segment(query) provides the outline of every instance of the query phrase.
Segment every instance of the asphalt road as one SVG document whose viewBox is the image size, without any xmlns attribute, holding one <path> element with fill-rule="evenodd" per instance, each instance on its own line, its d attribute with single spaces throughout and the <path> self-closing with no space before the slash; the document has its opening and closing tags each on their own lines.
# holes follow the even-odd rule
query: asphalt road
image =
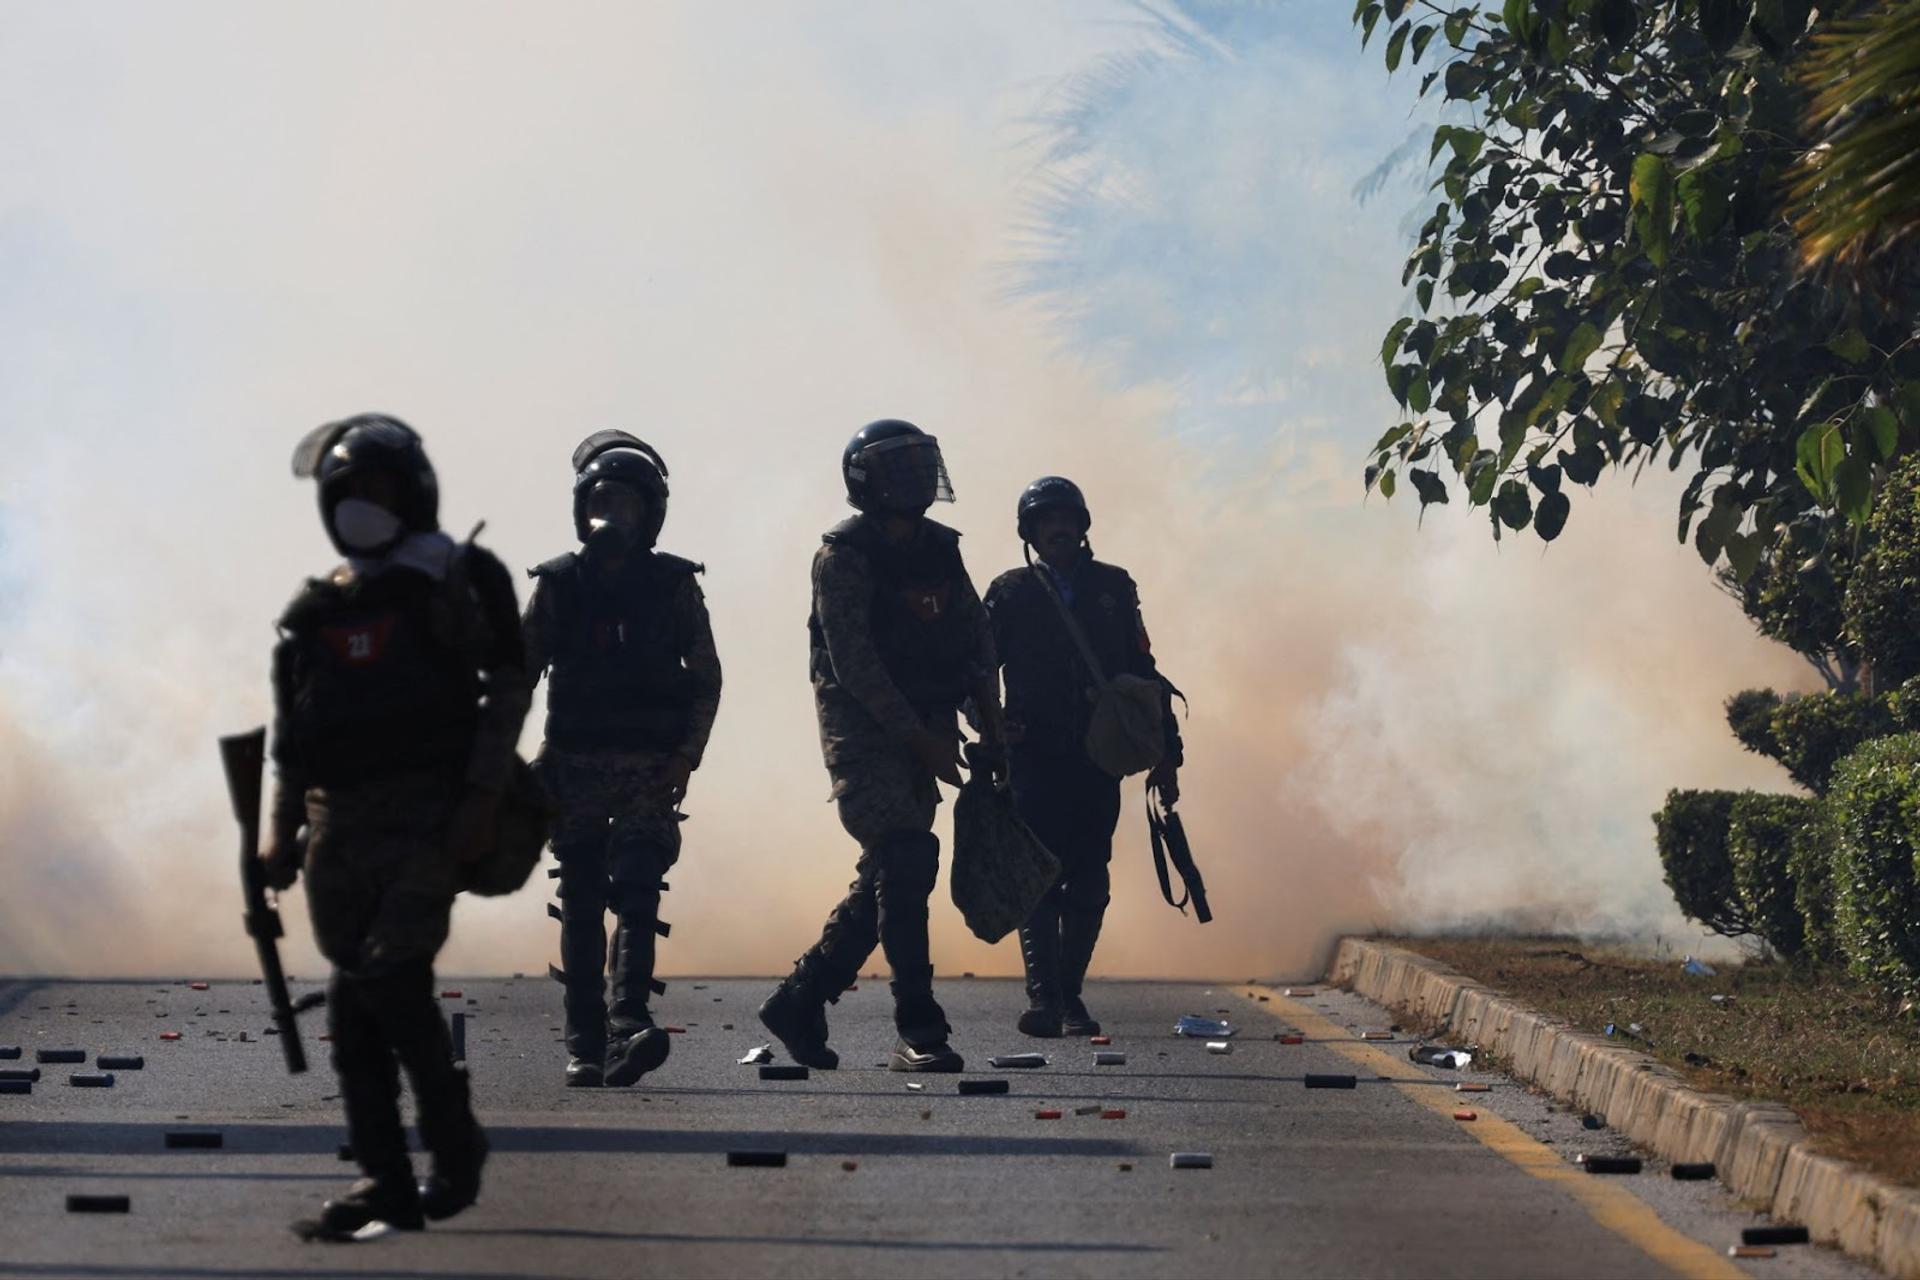
<svg viewBox="0 0 1920 1280">
<path fill-rule="evenodd" d="M 1097 984 L 1089 997 L 1127 1063 L 1096 1067 L 1084 1041 L 1027 1042 L 1010 1028 L 1021 997 L 1013 982 L 953 980 L 939 988 L 974 1078 L 1008 1080 L 1007 1096 L 957 1096 L 955 1077 L 906 1077 L 880 1069 L 891 1039 L 885 982 L 864 983 L 832 1012 L 844 1069 L 798 1082 L 764 1082 L 737 1058 L 766 1039 L 753 1016 L 767 980 L 674 981 L 661 1011 L 681 1027 L 669 1064 L 631 1090 L 564 1090 L 556 986 L 534 979 L 445 981 L 447 1011 L 467 1014 L 468 1056 L 494 1153 L 481 1203 L 453 1222 L 352 1245 L 302 1245 L 286 1228 L 352 1176 L 335 1156 L 343 1134 L 316 1014 L 305 1022 L 316 1070 L 289 1078 L 254 984 L 0 982 L 0 1046 L 21 1045 L 27 1067 L 42 1047 L 136 1054 L 147 1062 L 105 1091 L 70 1087 L 72 1067 L 47 1066 L 30 1096 L 0 1095 L 0 1277 L 406 1277 L 843 1276 L 1737 1276 L 1724 1251 L 1755 1218 L 1712 1184 L 1672 1182 L 1656 1164 L 1637 1177 L 1603 1178 L 1575 1171 L 1573 1155 L 1622 1149 L 1618 1141 L 1498 1076 L 1414 1067 L 1404 1041 L 1362 1045 L 1356 1032 L 1388 1024 L 1382 1012 L 1340 992 L 1293 1000 L 1242 987 L 1147 983 Z M 1738 1264 L 1757 1276 L 1869 1277 L 1873 1273 L 1824 1250 L 1786 1247 L 1775 1260 Z M 1239 1029 L 1229 1055 L 1169 1034 L 1180 1014 L 1223 1011 Z M 68 1214 L 68 1193 L 128 1194 L 128 1215 Z M 222 1150 L 165 1150 L 166 1130 L 220 1129 Z M 738 1147 L 787 1151 L 786 1168 L 728 1168 L 725 1153 Z M 1046 1069 L 994 1071 L 991 1054 L 1046 1051 Z M 1307 1072 L 1357 1074 L 1354 1090 L 1305 1089 Z M 1170 1169 L 1174 1151 L 1211 1153 L 1211 1170 Z M 1455 1095 L 1460 1079 L 1493 1083 L 1490 1093 Z M 1298 1026 L 1309 1034 L 1298 1046 L 1274 1038 Z M 1096 1104 L 1125 1118 L 1075 1114 Z"/>
</svg>

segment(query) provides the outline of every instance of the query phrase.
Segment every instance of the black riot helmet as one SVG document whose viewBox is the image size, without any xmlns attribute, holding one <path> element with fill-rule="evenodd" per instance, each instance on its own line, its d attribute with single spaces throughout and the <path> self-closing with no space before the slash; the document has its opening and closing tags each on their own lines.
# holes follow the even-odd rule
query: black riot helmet
<svg viewBox="0 0 1920 1280">
<path fill-rule="evenodd" d="M 877 515 L 921 515 L 936 501 L 953 502 L 954 496 L 937 439 L 905 420 L 886 419 L 872 422 L 854 434 L 843 453 L 842 467 L 848 503 L 862 512 Z"/>
<path fill-rule="evenodd" d="M 399 419 L 386 414 L 366 413 L 324 424 L 309 432 L 295 449 L 291 466 L 296 477 L 317 479 L 319 509 L 329 538 L 343 555 L 375 554 L 388 548 L 349 547 L 342 541 L 335 526 L 334 513 L 354 477 L 371 472 L 384 472 L 395 479 L 399 496 L 395 514 L 401 526 L 389 547 L 410 533 L 433 531 L 438 528 L 438 481 L 418 433 Z"/>
<path fill-rule="evenodd" d="M 668 498 L 668 468 L 657 451 L 628 432 L 610 429 L 593 433 L 578 446 L 572 455 L 574 520 L 577 538 L 585 544 L 594 529 L 588 507 L 596 490 L 603 485 L 625 485 L 644 499 L 646 511 L 643 525 L 635 531 L 636 545 L 645 550 L 654 547 L 666 517 Z"/>
<path fill-rule="evenodd" d="M 1046 510 L 1068 510 L 1077 515 L 1083 537 L 1090 529 L 1091 515 L 1082 492 L 1076 484 L 1062 476 L 1045 476 L 1033 482 L 1022 492 L 1017 505 L 1017 532 L 1024 543 L 1032 543 L 1034 518 Z"/>
</svg>

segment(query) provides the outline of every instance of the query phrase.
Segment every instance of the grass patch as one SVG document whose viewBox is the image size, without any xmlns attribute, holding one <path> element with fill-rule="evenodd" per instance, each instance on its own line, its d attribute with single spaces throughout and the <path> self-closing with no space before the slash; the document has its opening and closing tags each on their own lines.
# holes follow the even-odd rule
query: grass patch
<svg viewBox="0 0 1920 1280">
<path fill-rule="evenodd" d="M 1785 1102 L 1800 1115 L 1819 1151 L 1854 1161 L 1906 1186 L 1920 1186 L 1920 1025 L 1896 1016 L 1892 1003 L 1837 971 L 1763 962 L 1718 966 L 1715 978 L 1685 977 L 1677 958 L 1654 959 L 1620 948 L 1538 937 L 1534 939 L 1389 939 L 1394 943 L 1441 962 L 1582 1031 L 1599 1034 L 1614 1023 L 1620 1044 L 1644 1051 L 1681 1071 L 1696 1087 L 1732 1096 Z M 1639 1023 L 1638 1038 L 1627 1030 Z"/>
</svg>

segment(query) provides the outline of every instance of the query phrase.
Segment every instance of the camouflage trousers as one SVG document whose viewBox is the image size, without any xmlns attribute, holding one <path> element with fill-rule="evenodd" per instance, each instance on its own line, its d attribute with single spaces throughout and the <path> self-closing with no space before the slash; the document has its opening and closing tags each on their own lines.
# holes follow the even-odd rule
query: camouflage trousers
<svg viewBox="0 0 1920 1280">
<path fill-rule="evenodd" d="M 852 984 L 877 945 L 883 949 L 893 975 L 896 1027 L 908 1042 L 925 1045 L 946 1040 L 947 1028 L 943 1012 L 933 997 L 928 930 L 929 901 L 938 881 L 939 841 L 931 829 L 940 799 L 934 777 L 904 746 L 870 728 L 857 733 L 829 723 L 828 709 L 822 706 L 822 734 L 834 799 L 843 826 L 862 848 L 847 896 L 832 910 L 818 942 L 796 962 L 795 981 L 825 1000 L 834 1000 Z"/>
<path fill-rule="evenodd" d="M 660 753 L 568 752 L 547 748 L 536 765 L 559 810 L 551 845 L 560 867 L 561 943 L 568 1048 L 572 1055 L 592 1059 L 604 1052 L 609 1035 L 620 1038 L 652 1024 L 650 997 L 665 988 L 655 980 L 656 941 L 669 930 L 658 918 L 663 879 L 680 852 L 679 815 L 667 800 L 655 798 L 655 783 L 668 757 Z M 605 924 L 609 909 L 617 922 L 610 940 Z M 607 1002 L 610 975 L 612 1003 Z"/>
<path fill-rule="evenodd" d="M 374 974 L 413 961 L 431 961 L 448 937 L 451 907 L 457 890 L 456 866 L 445 846 L 446 823 L 460 794 L 460 780 L 438 773 L 413 773 L 347 788 L 309 790 L 306 796 L 308 835 L 304 872 L 309 910 L 319 951 L 338 969 L 351 974 Z"/>
<path fill-rule="evenodd" d="M 460 780 L 444 774 L 410 774 L 347 788 L 307 792 L 308 843 L 304 871 L 316 942 L 334 968 L 326 1002 L 330 1044 L 352 1147 L 365 1174 L 391 1183 L 412 1178 L 399 1105 L 401 1068 L 413 1086 L 421 1137 L 443 1171 L 470 1166 L 478 1158 L 479 1128 L 472 1117 L 467 1076 L 453 1061 L 450 1035 L 435 995 L 432 961 L 447 938 L 457 870 L 444 842 L 447 819 L 461 792 Z"/>
</svg>

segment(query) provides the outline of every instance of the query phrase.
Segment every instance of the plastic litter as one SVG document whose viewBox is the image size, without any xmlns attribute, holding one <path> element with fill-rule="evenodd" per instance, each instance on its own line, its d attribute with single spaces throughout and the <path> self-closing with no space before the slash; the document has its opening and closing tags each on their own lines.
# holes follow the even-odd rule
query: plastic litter
<svg viewBox="0 0 1920 1280">
<path fill-rule="evenodd" d="M 1389 1041 L 1393 1039 L 1393 1035 L 1390 1031 L 1368 1030 L 1359 1033 L 1359 1038 L 1364 1041 Z"/>
<path fill-rule="evenodd" d="M 727 1164 L 731 1167 L 771 1167 L 784 1168 L 787 1163 L 787 1155 L 786 1151 L 760 1150 L 730 1150 L 727 1154 Z"/>
<path fill-rule="evenodd" d="M 86 1061 L 87 1055 L 85 1050 L 60 1048 L 58 1049 L 41 1049 L 36 1052 L 36 1061 L 42 1064 L 81 1064 Z"/>
<path fill-rule="evenodd" d="M 1732 1258 L 1749 1259 L 1773 1258 L 1777 1256 L 1777 1250 L 1771 1246 L 1733 1245 L 1728 1248 L 1727 1255 Z"/>
<path fill-rule="evenodd" d="M 917 1082 L 908 1082 L 906 1086 L 908 1091 L 917 1092 L 924 1092 L 926 1087 L 925 1083 Z"/>
<path fill-rule="evenodd" d="M 0 1095 L 31 1095 L 33 1088 L 32 1082 L 25 1080 L 6 1080 L 0 1079 Z"/>
<path fill-rule="evenodd" d="M 1712 1162 L 1693 1162 L 1689 1163 L 1677 1163 L 1670 1167 L 1671 1177 L 1675 1180 L 1689 1181 L 1710 1180 L 1716 1176 L 1716 1165 Z"/>
<path fill-rule="evenodd" d="M 1477 1112 L 1469 1109 L 1462 1109 L 1453 1111 L 1452 1116 L 1456 1121 L 1467 1122 L 1475 1121 L 1478 1119 Z"/>
<path fill-rule="evenodd" d="M 169 1149 L 221 1149 L 224 1145 L 224 1134 L 219 1131 L 167 1131 L 164 1135 L 164 1146 Z"/>
<path fill-rule="evenodd" d="M 1281 1033 L 1276 1038 L 1278 1042 L 1284 1045 L 1300 1045 L 1305 1043 L 1305 1037 L 1298 1033 Z"/>
<path fill-rule="evenodd" d="M 1094 1053 L 1094 1066 L 1120 1066 L 1126 1064 L 1127 1058 L 1125 1052 L 1113 1051 L 1107 1051 Z"/>
<path fill-rule="evenodd" d="M 974 1079 L 959 1081 L 957 1091 L 962 1095 L 1006 1094 L 1010 1092 L 1009 1082 L 1003 1079 Z"/>
<path fill-rule="evenodd" d="M 1461 1082 L 1454 1086 L 1456 1093 L 1485 1093 L 1491 1091 L 1491 1085 L 1484 1083 L 1477 1083 Z"/>
<path fill-rule="evenodd" d="M 1356 1085 L 1356 1077 L 1350 1074 L 1314 1073 L 1307 1073 L 1304 1078 L 1304 1086 L 1309 1089 L 1354 1089 Z"/>
<path fill-rule="evenodd" d="M 1047 1057 L 1040 1053 L 1022 1053 L 1018 1054 L 994 1056 L 990 1061 L 993 1067 L 1001 1069 L 1034 1069 L 1049 1066 Z"/>
<path fill-rule="evenodd" d="M 1581 1157 L 1579 1161 L 1589 1174 L 1616 1174 L 1627 1175 L 1640 1173 L 1643 1168 L 1641 1158 L 1630 1156 L 1606 1156 L 1591 1155 Z"/>
<path fill-rule="evenodd" d="M 1416 1063 L 1450 1069 L 1462 1069 L 1470 1065 L 1474 1055 L 1466 1049 L 1454 1049 L 1422 1044 L 1409 1049 L 1409 1058 Z"/>
<path fill-rule="evenodd" d="M 197 991 L 205 991 L 209 990 L 209 984 L 204 981 L 193 981 L 188 984 L 190 990 Z"/>
<path fill-rule="evenodd" d="M 1283 992 L 1284 996 L 1292 998 L 1310 998 L 1316 995 L 1315 989 L 1307 987 L 1286 987 Z"/>
<path fill-rule="evenodd" d="M 1170 1167 L 1174 1169 L 1209 1169 L 1213 1167 L 1213 1159 L 1210 1153 L 1198 1152 L 1176 1152 L 1170 1154 Z"/>
<path fill-rule="evenodd" d="M 1098 1104 L 1076 1106 L 1073 1113 L 1077 1116 L 1099 1115 L 1105 1108 Z"/>
<path fill-rule="evenodd" d="M 1096 1046 L 1110 1045 L 1113 1041 L 1110 1035 L 1095 1035 L 1090 1037 L 1089 1043 Z"/>
<path fill-rule="evenodd" d="M 38 1067 L 30 1068 L 0 1068 L 0 1081 L 25 1082 L 39 1082 L 42 1073 Z"/>
<path fill-rule="evenodd" d="M 1716 976 L 1717 972 L 1712 966 L 1687 955 L 1683 960 L 1681 968 L 1684 974 L 1694 977 L 1705 977 Z"/>
<path fill-rule="evenodd" d="M 1216 1039 L 1230 1037 L 1236 1033 L 1236 1029 L 1227 1021 L 1188 1014 L 1181 1017 L 1176 1023 L 1173 1034 L 1180 1037 L 1207 1039 Z"/>
<path fill-rule="evenodd" d="M 20 1046 L 0 1046 L 0 1060 L 17 1060 L 21 1058 L 23 1051 Z"/>
<path fill-rule="evenodd" d="M 1785 1245 L 1810 1243 L 1809 1229 L 1802 1225 L 1786 1225 L 1750 1226 L 1742 1230 L 1742 1243 L 1749 1245 Z"/>
<path fill-rule="evenodd" d="M 125 1195 L 69 1194 L 66 1198 L 66 1210 L 70 1213 L 130 1213 L 130 1197 Z"/>
<path fill-rule="evenodd" d="M 1107 1108 L 1100 1111 L 1100 1117 L 1104 1120 L 1122 1120 L 1126 1118 L 1128 1113 L 1124 1108 Z"/>
<path fill-rule="evenodd" d="M 144 1057 L 137 1055 L 99 1055 L 95 1064 L 98 1069 L 104 1071 L 127 1070 L 144 1070 Z"/>
<path fill-rule="evenodd" d="M 116 1078 L 110 1073 L 72 1073 L 69 1078 L 69 1086 L 84 1088 L 112 1088 Z"/>
<path fill-rule="evenodd" d="M 1210 1054 L 1221 1055 L 1230 1054 L 1233 1047 L 1231 1041 L 1207 1041 L 1206 1048 Z"/>
<path fill-rule="evenodd" d="M 806 1080 L 810 1078 L 810 1070 L 807 1066 L 799 1064 L 769 1064 L 759 1066 L 759 1078 L 763 1080 L 780 1081 Z"/>
<path fill-rule="evenodd" d="M 770 1044 L 762 1044 L 747 1051 L 737 1062 L 741 1065 L 755 1065 L 771 1063 L 774 1056 Z"/>
<path fill-rule="evenodd" d="M 1037 1109 L 1034 1114 L 1035 1120 L 1057 1120 L 1063 1118 L 1063 1111 L 1056 1109 Z"/>
</svg>

